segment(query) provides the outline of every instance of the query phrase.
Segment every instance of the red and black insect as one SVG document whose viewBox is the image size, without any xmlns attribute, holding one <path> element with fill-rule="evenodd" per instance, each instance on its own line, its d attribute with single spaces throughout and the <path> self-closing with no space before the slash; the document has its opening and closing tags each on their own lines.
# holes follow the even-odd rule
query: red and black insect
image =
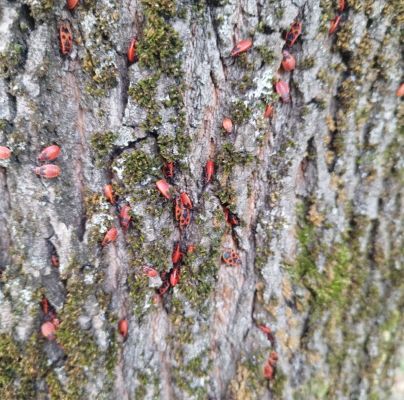
<svg viewBox="0 0 404 400">
<path fill-rule="evenodd" d="M 128 205 L 124 205 L 120 210 L 119 214 L 119 218 L 121 226 L 124 232 L 125 232 L 128 230 L 131 220 L 131 214 L 130 216 L 131 207 Z"/>
<path fill-rule="evenodd" d="M 69 54 L 71 52 L 73 44 L 73 35 L 71 26 L 69 22 L 67 21 L 61 21 L 59 24 L 59 45 L 61 54 L 65 56 Z"/>
<path fill-rule="evenodd" d="M 122 318 L 124 319 L 119 320 L 118 325 L 118 330 L 121 336 L 126 340 L 126 339 L 128 335 L 128 322 L 126 318 Z"/>
<path fill-rule="evenodd" d="M 170 284 L 173 288 L 175 286 L 179 283 L 180 277 L 180 268 L 179 266 L 175 266 L 171 271 L 170 276 Z"/>
<path fill-rule="evenodd" d="M 115 204 L 115 198 L 113 188 L 111 184 L 108 184 L 104 186 L 104 194 L 108 201 L 113 205 Z"/>
<path fill-rule="evenodd" d="M 167 199 L 171 199 L 171 192 L 172 190 L 171 185 L 170 185 L 163 179 L 162 179 L 158 181 L 157 180 L 156 185 L 161 194 Z"/>
<path fill-rule="evenodd" d="M 239 220 L 237 216 L 228 209 L 230 208 L 225 207 L 224 209 L 225 219 L 227 223 L 233 226 L 235 226 L 239 225 Z"/>
<path fill-rule="evenodd" d="M 186 208 L 191 209 L 193 208 L 193 205 L 191 200 L 189 196 L 186 192 L 182 192 L 180 195 L 180 199 L 182 206 Z"/>
<path fill-rule="evenodd" d="M 232 50 L 231 55 L 232 57 L 236 57 L 243 53 L 247 51 L 252 47 L 253 43 L 251 39 L 246 39 L 238 42 Z"/>
<path fill-rule="evenodd" d="M 212 180 L 214 175 L 215 169 L 215 164 L 213 160 L 208 160 L 205 167 L 205 181 L 206 183 L 210 183 Z"/>
<path fill-rule="evenodd" d="M 175 199 L 174 206 L 174 212 L 175 218 L 178 222 L 179 220 L 179 225 L 181 230 L 186 228 L 189 224 L 191 219 L 191 209 L 188 207 L 192 207 L 192 203 L 188 196 L 185 192 L 186 198 L 185 196 L 178 198 Z"/>
<path fill-rule="evenodd" d="M 275 89 L 278 95 L 280 96 L 283 103 L 289 103 L 290 101 L 290 89 L 288 83 L 284 81 L 280 80 L 275 84 Z"/>
<path fill-rule="evenodd" d="M 272 104 L 267 104 L 265 108 L 264 114 L 264 118 L 269 118 L 270 120 L 273 116 L 274 109 Z"/>
<path fill-rule="evenodd" d="M 295 69 L 296 63 L 296 61 L 294 57 L 289 51 L 285 50 L 283 52 L 282 68 L 283 66 L 284 71 L 289 72 Z"/>
<path fill-rule="evenodd" d="M 109 229 L 105 235 L 103 240 L 102 242 L 102 246 L 105 246 L 114 241 L 115 241 L 118 235 L 118 232 L 116 228 L 114 227 L 113 227 Z"/>
<path fill-rule="evenodd" d="M 55 308 L 51 305 L 48 299 L 43 295 L 40 303 L 41 309 L 44 315 L 43 317 L 44 321 L 50 321 L 52 322 L 56 317 L 56 312 Z"/>
<path fill-rule="evenodd" d="M 265 325 L 262 324 L 257 327 L 267 336 L 267 337 L 273 347 L 275 344 L 275 338 L 273 334 L 271 329 Z"/>
<path fill-rule="evenodd" d="M 174 245 L 173 251 L 172 254 L 172 262 L 174 266 L 178 264 L 182 261 L 183 255 L 184 255 L 181 249 L 181 245 L 180 242 L 176 242 Z"/>
<path fill-rule="evenodd" d="M 170 162 L 166 162 L 163 167 L 163 172 L 164 176 L 168 179 L 172 179 L 174 176 L 175 167 L 174 166 L 174 162 L 172 161 L 168 161 Z"/>
<path fill-rule="evenodd" d="M 127 57 L 130 64 L 131 64 L 137 61 L 137 37 L 135 36 L 131 39 L 127 52 Z"/>
<path fill-rule="evenodd" d="M 155 268 L 148 266 L 144 266 L 143 269 L 144 274 L 149 277 L 152 278 L 157 277 L 159 275 L 157 270 Z"/>
<path fill-rule="evenodd" d="M 290 48 L 291 47 L 292 47 L 297 40 L 301 33 L 302 29 L 302 22 L 295 20 L 292 24 L 289 31 L 286 36 L 286 47 Z"/>
<path fill-rule="evenodd" d="M 330 23 L 329 34 L 330 35 L 332 35 L 338 28 L 341 21 L 341 19 L 342 15 L 338 15 L 331 19 Z"/>
<path fill-rule="evenodd" d="M 263 374 L 265 378 L 269 380 L 273 380 L 275 376 L 276 371 L 276 367 L 278 359 L 278 354 L 274 351 L 272 352 L 271 352 L 268 359 L 264 365 L 263 370 Z"/>
<path fill-rule="evenodd" d="M 187 227 L 190 223 L 191 219 L 191 210 L 188 208 L 182 208 L 182 210 L 181 215 L 179 219 L 179 224 L 180 230 L 183 230 L 187 228 Z"/>
<path fill-rule="evenodd" d="M 38 160 L 42 162 L 49 161 L 54 161 L 60 155 L 61 149 L 59 146 L 55 145 L 51 145 L 42 150 L 38 157 Z"/>
<path fill-rule="evenodd" d="M 224 251 L 222 255 L 222 260 L 227 264 L 231 266 L 239 266 L 241 265 L 241 261 L 239 256 L 237 252 L 231 249 L 228 249 Z"/>
<path fill-rule="evenodd" d="M 71 11 L 73 11 L 75 9 L 79 2 L 79 0 L 67 0 L 66 2 L 67 8 Z"/>
<path fill-rule="evenodd" d="M 169 290 L 171 286 L 168 273 L 164 271 L 165 272 L 161 273 L 162 285 L 157 289 L 157 293 L 161 296 L 162 296 Z"/>
<path fill-rule="evenodd" d="M 47 164 L 40 167 L 38 167 L 34 168 L 34 170 L 35 174 L 43 178 L 50 179 L 56 178 L 60 175 L 61 171 L 60 167 L 56 165 L 51 164 Z"/>
<path fill-rule="evenodd" d="M 57 255 L 56 254 L 52 254 L 51 257 L 51 264 L 52 266 L 57 268 L 58 266 L 59 268 L 59 259 Z"/>
<path fill-rule="evenodd" d="M 8 147 L 4 146 L 0 146 L 0 160 L 5 160 L 10 158 L 11 156 L 11 151 Z"/>
</svg>

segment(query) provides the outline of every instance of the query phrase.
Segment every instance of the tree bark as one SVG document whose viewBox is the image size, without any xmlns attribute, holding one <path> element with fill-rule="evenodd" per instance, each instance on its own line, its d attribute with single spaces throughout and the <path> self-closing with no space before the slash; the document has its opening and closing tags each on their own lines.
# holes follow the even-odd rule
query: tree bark
<svg viewBox="0 0 404 400">
<path fill-rule="evenodd" d="M 402 104 L 396 94 L 401 79 L 400 26 L 403 16 L 399 1 L 350 1 L 341 13 L 334 1 L 281 1 L 219 0 L 184 2 L 169 0 L 82 1 L 70 12 L 62 0 L 0 0 L 0 144 L 13 150 L 10 160 L 0 160 L 0 398 L 7 399 L 381 399 L 391 395 L 403 330 L 402 203 Z M 40 150 L 57 143 L 63 151 L 55 162 L 63 171 L 55 180 L 35 176 Z M 287 32 L 294 21 L 302 21 L 302 33 L 288 50 L 298 62 L 295 71 L 285 73 L 280 66 Z M 188 193 L 193 203 L 190 225 L 181 228 L 173 216 L 173 200 L 182 192 Z M 179 283 L 160 296 L 159 290 L 173 273 L 172 252 L 178 242 L 183 255 Z M 58 25 L 67 20 L 73 31 L 73 50 L 64 57 L 59 50 Z M 162 166 L 174 162 L 170 201 L 157 191 L 155 182 L 164 177 Z M 290 101 L 281 101 L 273 86 L 280 79 L 290 84 Z M 127 232 L 121 227 L 118 215 L 124 205 L 131 206 L 131 223 Z M 252 39 L 254 47 L 235 57 L 230 56 L 233 47 L 243 39 Z M 41 325 L 59 319 L 54 340 L 42 336 Z M 126 50 L 133 36 L 137 36 L 137 62 L 129 64 Z M 112 226 L 118 228 L 118 240 L 102 247 L 103 237 Z M 272 380 L 264 377 L 264 364 L 277 353 Z M 112 205 L 102 193 L 104 185 L 112 183 L 117 203 Z M 205 163 L 213 159 L 216 171 L 211 182 L 206 182 Z M 328 35 L 330 19 L 342 15 L 336 34 Z M 128 319 L 127 340 L 118 333 L 118 320 Z M 148 278 L 142 269 L 145 265 L 154 267 L 161 277 Z M 229 135 L 221 125 L 224 117 L 232 119 L 234 129 Z M 224 263 L 231 250 L 239 255 L 241 263 Z M 267 103 L 274 106 L 273 118 L 263 117 Z M 265 335 L 262 324 L 273 332 Z"/>
</svg>

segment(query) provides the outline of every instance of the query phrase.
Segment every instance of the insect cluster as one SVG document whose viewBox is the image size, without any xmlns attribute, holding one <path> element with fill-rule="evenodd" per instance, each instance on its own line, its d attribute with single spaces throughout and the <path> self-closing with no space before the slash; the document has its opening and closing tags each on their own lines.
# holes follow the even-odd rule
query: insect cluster
<svg viewBox="0 0 404 400">
<path fill-rule="evenodd" d="M 185 191 L 177 189 L 174 184 L 175 174 L 175 163 L 167 160 L 162 169 L 164 177 L 155 183 L 158 190 L 165 199 L 172 202 L 174 219 L 178 225 L 180 239 L 174 243 L 171 256 L 172 268 L 168 271 L 159 272 L 152 266 L 143 266 L 143 274 L 152 279 L 160 277 L 162 283 L 156 290 L 154 301 L 158 303 L 169 290 L 180 283 L 181 271 L 184 266 L 184 256 L 195 252 L 195 244 L 186 242 L 186 231 L 191 223 L 193 214 L 195 210 L 190 194 Z M 61 155 L 61 148 L 55 143 L 42 150 L 38 157 L 38 166 L 34 168 L 35 174 L 44 179 L 54 179 L 61 175 L 61 168 L 53 162 Z M 285 43 L 282 50 L 282 61 L 279 69 L 281 73 L 289 73 L 295 70 L 297 62 L 292 50 L 302 32 L 302 22 L 296 19 L 291 25 L 285 39 Z M 108 202 L 113 206 L 118 217 L 121 230 L 124 234 L 129 231 L 132 218 L 130 205 L 118 199 L 111 184 L 106 184 L 103 189 L 104 195 Z M 59 323 L 55 309 L 44 295 L 40 304 L 42 312 L 41 333 L 47 340 L 54 340 Z M 73 34 L 72 27 L 69 21 L 65 20 L 58 23 L 59 46 L 61 55 L 68 56 L 73 48 Z M 263 374 L 266 379 L 273 380 L 275 376 L 278 359 L 277 351 L 271 351 L 263 367 Z M 282 103 L 289 103 L 291 99 L 289 84 L 284 80 L 278 78 L 274 84 L 274 89 Z M 239 254 L 233 249 L 227 248 L 222 252 L 221 260 L 230 267 L 238 267 L 242 265 Z M 329 36 L 337 31 L 346 8 L 345 0 L 338 0 L 337 15 L 330 21 Z M 235 58 L 253 48 L 253 40 L 245 39 L 238 42 L 232 50 L 230 56 Z M 137 51 L 138 39 L 134 35 L 130 41 L 126 54 L 128 64 L 133 64 L 138 60 Z M 204 172 L 205 185 L 212 184 L 215 174 L 215 161 L 209 157 L 205 165 Z M 117 240 L 119 233 L 117 226 L 110 226 L 101 242 L 101 247 L 106 247 Z M 224 205 L 223 210 L 226 223 L 232 227 L 240 225 L 238 217 L 229 209 L 228 205 Z M 118 323 L 118 331 L 125 340 L 128 336 L 129 327 L 127 318 L 121 318 Z M 227 135 L 231 135 L 234 131 L 233 121 L 228 117 L 224 117 L 222 121 L 222 128 Z M 271 329 L 264 325 L 259 325 L 259 329 L 266 335 L 274 349 L 276 344 L 274 336 Z M 8 146 L 0 146 L 0 160 L 7 160 L 11 158 L 12 152 Z M 274 115 L 274 104 L 265 104 L 264 118 L 271 119 Z M 66 0 L 66 8 L 73 12 L 79 4 L 79 0 Z M 54 252 L 51 256 L 51 264 L 55 267 L 59 267 L 59 258 Z M 404 83 L 397 90 L 396 96 L 400 97 L 404 95 Z"/>
</svg>

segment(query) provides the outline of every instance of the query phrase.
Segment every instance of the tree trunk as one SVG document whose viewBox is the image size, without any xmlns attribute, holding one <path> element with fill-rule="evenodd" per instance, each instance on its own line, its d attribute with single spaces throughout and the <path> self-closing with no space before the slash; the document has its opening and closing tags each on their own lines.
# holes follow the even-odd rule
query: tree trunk
<svg viewBox="0 0 404 400">
<path fill-rule="evenodd" d="M 0 160 L 0 398 L 10 399 L 389 399 L 403 330 L 402 207 L 402 139 L 398 130 L 404 110 L 395 92 L 399 86 L 402 67 L 399 43 L 403 16 L 399 1 L 349 1 L 345 10 L 338 11 L 338 1 L 283 1 L 218 0 L 187 2 L 168 0 L 83 0 L 70 12 L 62 0 L 0 0 L 0 128 L 0 144 L 13 150 L 10 160 Z M 50 162 L 61 167 L 61 176 L 51 179 L 35 176 L 39 151 L 54 143 L 62 148 L 61 156 Z M 193 203 L 190 224 L 186 226 L 188 210 L 182 205 L 180 225 L 173 216 L 173 203 L 181 191 L 188 193 Z M 69 55 L 60 54 L 58 28 L 64 20 L 73 30 L 73 48 Z M 292 73 L 280 69 L 283 48 L 296 57 L 297 67 Z M 131 222 L 127 231 L 120 226 L 119 213 L 126 204 L 131 206 Z M 290 98 L 280 99 L 273 86 L 281 79 L 290 85 Z M 231 58 L 236 42 L 252 38 L 253 48 Z M 133 36 L 137 36 L 137 61 L 129 64 L 126 51 Z M 169 201 L 160 194 L 154 182 L 164 178 L 171 184 Z M 301 36 L 284 40 L 294 20 L 303 22 Z M 119 238 L 109 244 L 101 245 L 107 230 L 116 226 Z M 102 192 L 105 184 L 112 184 L 116 203 L 111 205 Z M 214 178 L 207 182 L 204 166 L 209 159 L 215 162 Z M 126 340 L 118 331 L 118 320 L 127 319 L 129 328 Z M 173 267 L 172 252 L 178 243 L 184 258 Z M 45 339 L 40 330 L 47 321 L 57 333 Z M 342 16 L 336 33 L 328 35 L 330 19 Z M 175 176 L 165 178 L 162 167 L 173 161 Z M 144 266 L 154 266 L 160 277 L 149 278 L 144 272 Z M 233 130 L 228 134 L 221 125 L 225 116 L 232 120 Z M 263 117 L 266 104 L 273 104 L 273 118 Z M 172 288 L 175 273 L 180 271 L 180 282 Z M 261 325 L 268 327 L 272 333 L 265 334 Z"/>
</svg>

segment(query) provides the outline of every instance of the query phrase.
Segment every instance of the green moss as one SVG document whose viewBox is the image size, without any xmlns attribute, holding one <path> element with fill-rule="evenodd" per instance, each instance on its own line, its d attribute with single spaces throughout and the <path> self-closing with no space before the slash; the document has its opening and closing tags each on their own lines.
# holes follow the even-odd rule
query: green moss
<svg viewBox="0 0 404 400">
<path fill-rule="evenodd" d="M 307 70 L 312 68 L 315 64 L 315 57 L 311 56 L 304 58 L 298 65 L 298 68 L 301 70 Z"/>
<path fill-rule="evenodd" d="M 258 52 L 262 58 L 263 62 L 268 65 L 270 65 L 274 62 L 275 58 L 275 56 L 274 51 L 270 50 L 268 47 L 268 46 L 263 45 L 261 46 L 256 46 L 255 48 Z"/>
<path fill-rule="evenodd" d="M 245 93 L 246 91 L 251 89 L 255 87 L 256 86 L 253 81 L 253 78 L 252 74 L 245 74 L 242 78 L 241 80 L 236 83 L 233 84 L 234 87 L 238 89 L 241 93 Z"/>
<path fill-rule="evenodd" d="M 159 105 L 155 100 L 157 88 L 157 83 L 160 77 L 160 74 L 155 74 L 150 77 L 140 81 L 135 85 L 128 90 L 128 94 L 133 98 L 133 100 L 147 111 L 147 115 L 145 120 L 142 124 L 142 128 L 146 131 L 152 131 L 161 125 L 161 117 L 159 114 Z"/>
<path fill-rule="evenodd" d="M 105 132 L 98 132 L 92 135 L 91 140 L 91 145 L 95 154 L 97 163 L 101 164 L 106 161 L 106 160 L 111 153 L 114 147 L 114 143 L 118 136 L 116 133 L 109 131 Z"/>
<path fill-rule="evenodd" d="M 18 71 L 18 69 L 21 65 L 23 60 L 23 54 L 24 50 L 22 45 L 18 43 L 10 43 L 8 47 L 4 52 L 0 53 L 0 78 L 8 79 L 15 75 Z"/>
<path fill-rule="evenodd" d="M 263 351 L 255 351 L 248 354 L 244 354 L 241 360 L 237 365 L 236 373 L 229 385 L 229 390 L 231 394 L 231 398 L 235 400 L 249 400 L 264 398 L 264 392 L 267 388 L 268 382 L 263 375 L 263 366 L 268 355 L 268 353 Z M 273 398 L 278 399 L 282 398 L 281 396 Z M 275 382 L 278 379 L 276 375 Z"/>
<path fill-rule="evenodd" d="M 336 305 L 344 301 L 344 296 L 351 280 L 349 274 L 352 268 L 352 251 L 346 243 L 337 243 L 326 249 L 321 247 L 321 230 L 311 223 L 309 217 L 301 206 L 298 210 L 299 221 L 299 227 L 297 233 L 297 237 L 299 245 L 299 251 L 293 273 L 299 282 L 309 290 L 313 297 L 313 302 L 317 307 L 324 308 L 329 307 L 331 304 Z M 326 254 L 326 263 L 324 271 L 320 272 L 317 264 L 318 256 L 321 254 Z"/>
<path fill-rule="evenodd" d="M 351 42 L 353 35 L 353 25 L 352 21 L 347 21 L 341 25 L 340 29 L 336 32 L 337 37 L 336 46 L 339 51 L 343 53 L 346 53 L 352 51 L 351 46 Z"/>
<path fill-rule="evenodd" d="M 234 189 L 230 185 L 226 185 L 228 186 L 223 187 L 217 192 L 217 196 L 222 204 L 228 206 L 232 212 L 234 210 L 236 202 L 236 193 Z"/>
<path fill-rule="evenodd" d="M 243 101 L 239 100 L 239 101 L 234 102 L 231 107 L 231 115 L 233 123 L 237 125 L 240 125 L 248 121 L 251 115 L 251 111 L 248 107 Z"/>
<path fill-rule="evenodd" d="M 236 151 L 232 143 L 225 143 L 222 147 L 220 151 L 217 156 L 217 161 L 220 166 L 223 170 L 225 174 L 230 174 L 236 165 L 246 165 L 253 161 L 253 155 L 246 152 L 240 152 Z"/>
<path fill-rule="evenodd" d="M 160 77 L 158 73 L 148 78 L 138 81 L 135 85 L 129 88 L 128 93 L 133 99 L 135 102 L 145 109 L 150 110 L 156 108 L 154 99 L 156 95 L 157 83 Z"/>
<path fill-rule="evenodd" d="M 357 105 L 358 99 L 358 94 L 355 80 L 352 78 L 346 78 L 342 83 L 338 91 L 338 98 L 344 111 L 351 111 L 355 109 Z"/>
<path fill-rule="evenodd" d="M 149 292 L 148 287 L 148 281 L 146 277 L 141 275 L 138 276 L 132 275 L 128 281 L 130 290 L 130 295 L 133 301 L 133 312 L 135 316 L 139 319 L 144 315 L 145 309 L 144 311 L 145 297 L 146 293 Z"/>
<path fill-rule="evenodd" d="M 129 189 L 133 188 L 143 181 L 153 173 L 153 168 L 157 168 L 158 165 L 155 159 L 141 150 L 133 150 L 133 151 L 124 153 L 123 156 L 114 163 L 113 167 L 123 165 L 123 181 L 126 187 Z"/>
<path fill-rule="evenodd" d="M 43 1 L 29 3 L 31 4 L 31 13 L 32 17 L 36 20 L 41 21 L 45 20 L 47 16 L 51 14 L 50 11 L 53 9 L 54 5 L 54 0 L 41 0 Z"/>
<path fill-rule="evenodd" d="M 148 0 L 142 0 L 146 22 L 142 38 L 139 40 L 138 51 L 139 62 L 142 66 L 159 70 L 164 72 L 169 75 L 180 76 L 180 65 L 177 59 L 177 54 L 182 50 L 182 44 L 178 34 L 166 18 L 174 16 L 176 8 L 174 1 L 168 0 L 161 0 L 156 3 Z"/>
<path fill-rule="evenodd" d="M 82 314 L 85 303 L 88 297 L 95 295 L 97 303 L 101 311 L 105 311 L 109 302 L 109 297 L 99 290 L 94 290 L 103 278 L 101 274 L 97 274 L 92 284 L 85 284 L 80 273 L 74 268 L 72 262 L 72 267 L 70 270 L 71 275 L 67 281 L 66 287 L 67 291 L 66 301 L 62 310 L 58 315 L 61 321 L 60 326 L 56 333 L 56 339 L 66 354 L 66 360 L 64 366 L 68 379 L 68 385 L 66 389 L 66 396 L 70 399 L 81 399 L 85 394 L 85 386 L 87 382 L 87 373 L 91 373 L 96 364 L 101 365 L 106 365 L 109 369 L 109 373 L 111 376 L 111 364 L 115 364 L 115 348 L 114 335 L 110 336 L 109 348 L 107 352 L 103 353 L 97 345 L 95 339 L 89 330 L 83 331 L 78 322 L 78 318 Z M 103 389 L 106 393 L 112 383 L 107 381 Z"/>
<path fill-rule="evenodd" d="M 38 385 L 42 377 L 47 374 L 46 359 L 41 347 L 36 331 L 30 338 L 26 344 L 22 345 L 17 344 L 10 335 L 4 334 L 0 334 L 0 398 L 7 400 L 37 398 L 38 392 Z"/>
</svg>

